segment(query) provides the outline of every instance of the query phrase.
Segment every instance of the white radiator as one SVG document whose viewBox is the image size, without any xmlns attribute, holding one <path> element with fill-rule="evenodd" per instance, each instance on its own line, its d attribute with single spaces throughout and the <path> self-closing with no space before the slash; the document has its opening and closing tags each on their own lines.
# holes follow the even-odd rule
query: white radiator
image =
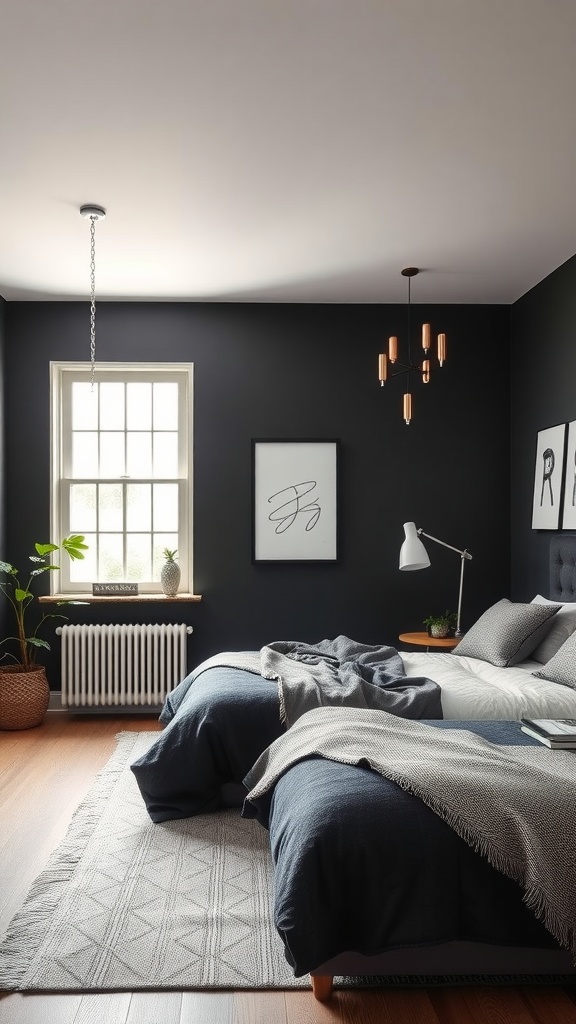
<svg viewBox="0 0 576 1024">
<path fill-rule="evenodd" d="M 187 634 L 192 632 L 192 627 L 182 624 L 148 624 L 142 625 L 108 624 L 104 625 L 64 625 L 56 630 L 62 636 L 61 657 L 61 700 L 64 707 L 158 706 L 163 703 L 166 696 L 187 674 Z"/>
</svg>

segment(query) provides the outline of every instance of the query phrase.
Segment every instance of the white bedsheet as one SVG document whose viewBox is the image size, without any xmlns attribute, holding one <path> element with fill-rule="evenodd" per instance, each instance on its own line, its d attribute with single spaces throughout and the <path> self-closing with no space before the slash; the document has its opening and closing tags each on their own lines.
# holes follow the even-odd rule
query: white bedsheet
<svg viewBox="0 0 576 1024">
<path fill-rule="evenodd" d="M 516 720 L 522 717 L 576 718 L 576 689 L 537 678 L 531 673 L 543 667 L 532 660 L 510 668 L 497 668 L 486 662 L 445 652 L 410 652 L 400 651 L 407 675 L 424 675 L 441 685 L 441 698 L 444 718 L 455 720 Z"/>
</svg>

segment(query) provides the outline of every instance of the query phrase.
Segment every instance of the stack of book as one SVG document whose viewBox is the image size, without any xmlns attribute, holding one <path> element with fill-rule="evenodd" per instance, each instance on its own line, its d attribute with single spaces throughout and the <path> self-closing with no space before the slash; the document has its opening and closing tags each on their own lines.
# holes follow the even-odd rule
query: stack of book
<svg viewBox="0 0 576 1024">
<path fill-rule="evenodd" d="M 521 718 L 521 729 L 527 734 L 553 749 L 576 749 L 576 719 L 566 719 L 546 720 Z"/>
</svg>

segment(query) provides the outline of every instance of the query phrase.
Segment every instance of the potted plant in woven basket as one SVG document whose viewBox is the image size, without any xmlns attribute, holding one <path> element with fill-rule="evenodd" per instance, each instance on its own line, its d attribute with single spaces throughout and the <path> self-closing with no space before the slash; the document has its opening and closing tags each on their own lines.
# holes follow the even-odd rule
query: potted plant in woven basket
<svg viewBox="0 0 576 1024">
<path fill-rule="evenodd" d="M 14 615 L 16 635 L 6 637 L 0 641 L 0 645 L 11 644 L 15 653 L 9 651 L 1 656 L 0 660 L 11 659 L 11 663 L 0 667 L 0 729 L 6 730 L 27 729 L 41 724 L 48 706 L 50 692 L 44 667 L 36 664 L 36 654 L 43 649 L 50 650 L 49 643 L 37 635 L 46 620 L 54 618 L 65 619 L 64 615 L 51 613 L 40 615 L 35 624 L 31 623 L 34 594 L 32 588 L 42 574 L 56 570 L 60 567 L 52 562 L 52 554 L 60 549 L 72 559 L 82 559 L 87 548 L 82 535 L 72 535 L 63 539 L 61 544 L 35 544 L 35 554 L 29 556 L 32 567 L 25 582 L 21 582 L 19 569 L 7 562 L 0 560 L 0 589 L 7 599 Z"/>
</svg>

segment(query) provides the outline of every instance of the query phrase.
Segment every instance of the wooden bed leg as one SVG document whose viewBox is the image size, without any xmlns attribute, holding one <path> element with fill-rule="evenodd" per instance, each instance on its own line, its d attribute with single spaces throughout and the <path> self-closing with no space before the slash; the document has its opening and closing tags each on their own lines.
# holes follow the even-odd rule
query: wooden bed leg
<svg viewBox="0 0 576 1024">
<path fill-rule="evenodd" d="M 325 1001 L 331 996 L 333 989 L 333 976 L 315 975 L 311 975 L 313 994 L 316 999 L 320 1001 Z"/>
</svg>

